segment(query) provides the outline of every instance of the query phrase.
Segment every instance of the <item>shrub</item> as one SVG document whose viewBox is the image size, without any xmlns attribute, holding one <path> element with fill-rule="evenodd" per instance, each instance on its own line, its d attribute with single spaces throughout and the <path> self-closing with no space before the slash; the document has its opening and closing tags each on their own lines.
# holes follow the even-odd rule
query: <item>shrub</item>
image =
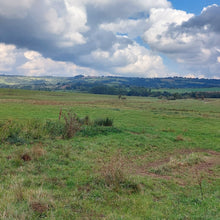
<svg viewBox="0 0 220 220">
<path fill-rule="evenodd" d="M 39 139 L 43 137 L 44 135 L 45 137 L 45 132 L 43 123 L 40 120 L 36 119 L 30 119 L 32 120 L 28 120 L 25 124 L 23 128 L 23 134 L 26 139 Z"/>
<path fill-rule="evenodd" d="M 54 138 L 58 136 L 62 136 L 64 134 L 64 130 L 65 126 L 64 123 L 60 122 L 62 121 L 57 121 L 47 120 L 44 126 L 45 131 L 49 134 L 51 138 Z"/>
<path fill-rule="evenodd" d="M 110 188 L 117 192 L 126 190 L 126 193 L 135 193 L 140 192 L 141 189 L 140 184 L 138 184 L 134 181 L 129 178 L 128 179 L 127 173 L 125 170 L 125 166 L 126 166 L 125 162 L 125 158 L 124 158 L 119 155 L 115 155 L 110 158 L 110 161 L 106 162 L 103 162 L 103 165 L 101 169 L 101 177 L 104 181 L 105 185 Z"/>
<path fill-rule="evenodd" d="M 103 126 L 113 126 L 113 119 L 107 117 L 105 118 L 96 119 L 94 122 L 94 125 Z"/>
<path fill-rule="evenodd" d="M 2 124 L 0 128 L 0 142 L 5 142 L 5 141 L 11 144 L 23 144 L 25 141 L 23 137 L 21 136 L 23 125 L 23 124 L 10 120 L 9 120 L 5 122 L 7 123 Z"/>
<path fill-rule="evenodd" d="M 89 116 L 85 116 L 84 118 L 78 118 L 78 122 L 83 125 L 91 125 L 92 124 L 90 119 Z"/>
<path fill-rule="evenodd" d="M 65 125 L 64 127 L 63 138 L 72 138 L 77 132 L 81 130 L 82 124 L 79 119 L 77 115 L 75 114 L 77 113 L 75 113 L 70 110 L 66 113 L 61 112 L 63 113 L 61 113 L 63 117 Z"/>
</svg>

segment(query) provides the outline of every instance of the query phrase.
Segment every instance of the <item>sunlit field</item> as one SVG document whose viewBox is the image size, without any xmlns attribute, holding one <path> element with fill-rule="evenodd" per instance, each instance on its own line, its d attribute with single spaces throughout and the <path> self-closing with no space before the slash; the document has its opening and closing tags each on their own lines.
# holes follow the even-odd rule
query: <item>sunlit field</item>
<svg viewBox="0 0 220 220">
<path fill-rule="evenodd" d="M 0 89 L 0 219 L 107 219 L 219 219 L 220 193 L 219 189 L 220 147 L 220 99 L 201 99 L 168 100 L 138 97 L 126 97 L 120 100 L 118 96 L 102 95 L 96 95 L 66 92 L 52 92 Z"/>
</svg>

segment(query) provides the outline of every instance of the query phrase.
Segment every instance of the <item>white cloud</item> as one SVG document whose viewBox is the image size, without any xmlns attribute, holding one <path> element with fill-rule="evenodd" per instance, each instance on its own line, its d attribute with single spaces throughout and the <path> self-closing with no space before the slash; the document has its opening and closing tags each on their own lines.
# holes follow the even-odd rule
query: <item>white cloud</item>
<svg viewBox="0 0 220 220">
<path fill-rule="evenodd" d="M 196 78 L 196 76 L 194 74 L 190 73 L 185 76 L 187 78 Z"/>
<path fill-rule="evenodd" d="M 199 17 L 180 10 L 173 9 L 171 3 L 166 0 L 95 0 L 22 0 L 17 1 L 11 0 L 0 0 L 0 42 L 4 42 L 0 56 L 0 69 L 13 72 L 17 70 L 26 74 L 54 74 L 69 75 L 84 71 L 95 74 L 99 73 L 135 76 L 166 76 L 167 70 L 160 55 L 167 56 L 189 72 L 194 72 L 197 76 L 205 72 L 209 76 L 219 75 L 220 64 L 219 60 L 220 30 L 220 17 L 219 6 L 213 5 L 204 9 Z M 146 49 L 140 41 L 140 35 L 142 37 L 151 49 Z"/>
<path fill-rule="evenodd" d="M 143 38 L 150 46 L 154 50 L 165 54 L 180 64 L 183 64 L 182 67 L 187 70 L 187 69 L 195 72 L 197 76 L 202 73 L 207 74 L 206 77 L 214 76 L 214 74 L 220 74 L 220 66 L 218 61 L 219 52 L 216 48 L 220 45 L 219 26 L 218 18 L 219 20 L 220 7 L 214 5 L 208 7 L 202 11 L 201 15 L 197 16 L 179 10 L 171 9 L 152 9 L 149 19 L 147 19 L 147 23 L 150 27 L 144 34 Z"/>
<path fill-rule="evenodd" d="M 57 61 L 55 61 L 49 58 L 45 58 L 40 54 L 38 52 L 32 51 L 27 51 L 23 54 L 28 60 L 19 66 L 17 67 L 18 73 L 19 72 L 26 75 L 33 76 L 47 75 L 56 76 L 74 76 L 80 74 L 91 75 L 97 75 L 96 71 L 89 68 L 81 67 L 69 62 Z"/>
<path fill-rule="evenodd" d="M 170 25 L 180 25 L 185 21 L 189 20 L 193 15 L 191 14 L 187 14 L 186 12 L 169 8 L 165 9 L 161 8 L 162 9 L 152 9 L 150 13 L 150 17 L 146 21 L 149 28 L 144 34 L 143 38 L 153 49 L 158 50 L 164 52 L 168 51 L 171 52 L 180 50 L 186 46 L 185 44 L 191 42 L 192 40 L 192 36 L 190 36 L 184 33 L 180 33 L 174 37 L 175 39 L 174 41 L 173 36 L 169 36 L 168 30 L 169 32 Z"/>
<path fill-rule="evenodd" d="M 16 60 L 16 54 L 15 49 L 17 48 L 13 45 L 6 45 L 2 43 L 0 43 L 0 71 L 5 72 L 3 71 L 8 71 L 12 70 L 12 66 L 15 64 Z"/>
<path fill-rule="evenodd" d="M 83 57 L 85 62 L 98 63 L 100 68 L 107 68 L 112 74 L 121 75 L 144 77 L 157 77 L 162 76 L 166 73 L 166 69 L 160 56 L 154 54 L 145 48 L 141 46 L 136 43 L 130 45 L 130 44 L 126 47 L 120 49 L 120 44 L 114 44 L 113 49 L 112 47 L 111 53 L 106 51 L 98 50 L 94 51 L 90 54 Z"/>
<path fill-rule="evenodd" d="M 82 67 L 78 66 L 73 63 L 60 61 L 55 61 L 49 58 L 45 58 L 39 53 L 35 51 L 24 50 L 18 49 L 13 45 L 6 45 L 0 42 L 0 72 L 12 74 L 13 73 L 22 75 L 37 76 L 43 75 L 62 76 L 72 76 L 80 74 L 91 75 L 98 75 L 98 72 L 90 68 Z"/>
<path fill-rule="evenodd" d="M 5 16 L 9 18 L 22 18 L 26 16 L 28 11 L 36 0 L 21 0 L 17 1 L 11 0 L 0 0 L 0 14 L 1 16 Z"/>
</svg>

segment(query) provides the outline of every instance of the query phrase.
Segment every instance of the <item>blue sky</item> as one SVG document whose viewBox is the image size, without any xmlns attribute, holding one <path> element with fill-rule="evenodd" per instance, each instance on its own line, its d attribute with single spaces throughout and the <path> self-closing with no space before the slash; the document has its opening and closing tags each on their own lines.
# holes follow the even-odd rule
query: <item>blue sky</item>
<svg viewBox="0 0 220 220">
<path fill-rule="evenodd" d="M 37 76 L 47 75 L 58 76 L 72 76 L 80 74 L 89 75 L 114 75 L 121 76 L 154 77 L 180 76 L 187 77 L 220 78 L 220 1 L 204 0 L 90 0 L 46 0 L 18 0 L 0 0 L 0 73 L 9 74 Z"/>
<path fill-rule="evenodd" d="M 204 7 L 207 7 L 209 5 L 216 4 L 220 4 L 220 0 L 171 0 L 173 7 L 177 9 L 186 11 L 190 13 L 195 13 L 193 14 L 199 15 Z"/>
</svg>

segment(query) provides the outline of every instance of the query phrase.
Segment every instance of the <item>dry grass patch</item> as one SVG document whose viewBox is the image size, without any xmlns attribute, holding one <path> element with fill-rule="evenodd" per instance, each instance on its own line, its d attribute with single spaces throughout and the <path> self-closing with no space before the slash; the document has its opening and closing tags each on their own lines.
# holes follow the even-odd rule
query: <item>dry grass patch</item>
<svg viewBox="0 0 220 220">
<path fill-rule="evenodd" d="M 200 176 L 203 176 L 203 178 L 210 179 L 215 178 L 219 176 L 218 172 L 214 169 L 220 165 L 220 153 L 215 151 L 198 149 L 198 150 L 183 149 L 174 152 L 162 159 L 159 159 L 152 162 L 144 162 L 141 164 L 137 165 L 136 159 L 131 161 L 130 164 L 129 171 L 130 173 L 142 176 L 149 176 L 153 178 L 160 178 L 168 180 L 172 180 L 178 184 L 184 186 L 188 184 L 198 184 Z M 150 157 L 149 153 L 145 158 L 144 156 L 139 160 L 146 161 L 146 157 Z"/>
<path fill-rule="evenodd" d="M 183 136 L 182 135 L 178 135 L 177 137 L 176 135 L 175 141 L 184 141 L 185 140 Z"/>
<path fill-rule="evenodd" d="M 117 186 L 124 181 L 125 181 L 126 175 L 125 164 L 125 160 L 120 154 L 120 152 L 118 152 L 118 153 L 114 155 L 106 162 L 102 161 L 102 166 L 100 170 L 100 173 L 103 178 L 108 186 Z"/>
<path fill-rule="evenodd" d="M 45 155 L 46 153 L 47 152 L 43 149 L 43 145 L 40 143 L 35 145 L 31 148 L 31 152 L 30 150 L 32 156 L 34 159 L 38 159 L 40 157 Z"/>
<path fill-rule="evenodd" d="M 101 167 L 99 170 L 101 182 L 102 180 L 106 186 L 113 190 L 117 192 L 122 191 L 124 191 L 129 194 L 132 193 L 137 193 L 141 191 L 143 187 L 142 184 L 136 182 L 129 174 L 130 169 L 129 166 L 129 162 L 127 158 L 123 157 L 119 150 L 119 152 L 111 157 L 108 161 L 104 161 L 103 159 L 99 159 L 99 163 L 101 163 Z"/>
</svg>

